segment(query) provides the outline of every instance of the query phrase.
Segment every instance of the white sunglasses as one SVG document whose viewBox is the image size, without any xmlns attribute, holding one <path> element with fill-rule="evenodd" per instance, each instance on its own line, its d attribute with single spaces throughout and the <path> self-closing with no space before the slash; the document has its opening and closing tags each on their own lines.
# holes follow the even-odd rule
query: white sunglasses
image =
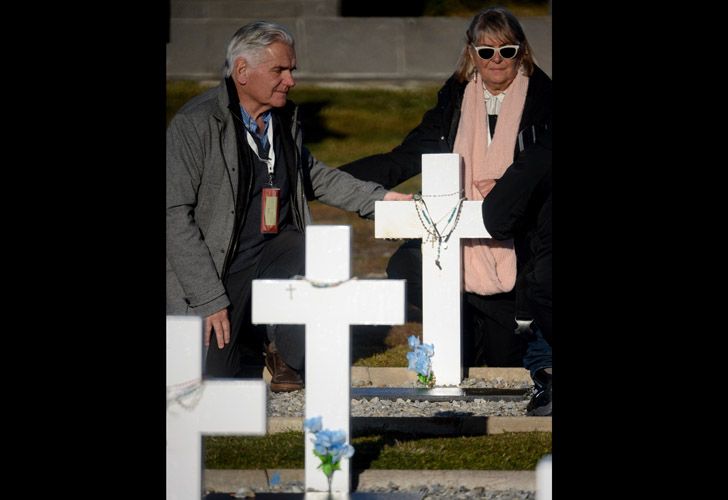
<svg viewBox="0 0 728 500">
<path fill-rule="evenodd" d="M 506 45 L 499 47 L 493 47 L 485 45 L 483 46 L 478 46 L 472 45 L 479 57 L 484 60 L 488 60 L 494 57 L 496 50 L 503 59 L 513 59 L 519 51 L 520 45 Z"/>
</svg>

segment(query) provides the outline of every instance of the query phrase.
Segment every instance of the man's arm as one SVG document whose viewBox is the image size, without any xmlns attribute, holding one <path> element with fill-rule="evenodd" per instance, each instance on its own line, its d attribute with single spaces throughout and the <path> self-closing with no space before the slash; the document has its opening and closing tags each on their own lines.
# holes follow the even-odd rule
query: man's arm
<svg viewBox="0 0 728 500">
<path fill-rule="evenodd" d="M 302 152 L 304 167 L 308 169 L 315 198 L 323 203 L 337 207 L 347 211 L 356 212 L 362 217 L 372 218 L 374 213 L 374 202 L 382 200 L 387 193 L 387 189 L 376 183 L 359 180 L 347 173 L 331 167 L 316 159 L 304 146 Z"/>
</svg>

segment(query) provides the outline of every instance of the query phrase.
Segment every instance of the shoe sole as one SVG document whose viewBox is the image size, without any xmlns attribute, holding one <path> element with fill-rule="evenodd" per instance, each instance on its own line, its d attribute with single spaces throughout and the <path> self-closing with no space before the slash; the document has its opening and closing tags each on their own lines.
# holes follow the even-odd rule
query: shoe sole
<svg viewBox="0 0 728 500">
<path fill-rule="evenodd" d="M 543 406 L 535 408 L 531 410 L 526 413 L 527 416 L 552 416 L 552 402 L 550 402 Z"/>
<path fill-rule="evenodd" d="M 287 383 L 272 383 L 271 381 L 270 388 L 272 392 L 290 392 L 299 390 L 303 389 L 303 384 Z"/>
</svg>

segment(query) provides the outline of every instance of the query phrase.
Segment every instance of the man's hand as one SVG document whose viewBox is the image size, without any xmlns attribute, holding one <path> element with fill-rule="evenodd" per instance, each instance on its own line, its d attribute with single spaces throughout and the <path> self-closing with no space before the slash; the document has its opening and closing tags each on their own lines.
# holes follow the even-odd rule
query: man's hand
<svg viewBox="0 0 728 500">
<path fill-rule="evenodd" d="M 214 330 L 217 341 L 217 345 L 221 349 L 230 342 L 230 324 L 228 316 L 227 307 L 205 318 L 204 342 L 205 346 L 209 346 L 212 331 Z"/>
<path fill-rule="evenodd" d="M 393 191 L 389 191 L 384 195 L 383 201 L 409 201 L 413 199 L 413 194 L 406 194 Z"/>
</svg>

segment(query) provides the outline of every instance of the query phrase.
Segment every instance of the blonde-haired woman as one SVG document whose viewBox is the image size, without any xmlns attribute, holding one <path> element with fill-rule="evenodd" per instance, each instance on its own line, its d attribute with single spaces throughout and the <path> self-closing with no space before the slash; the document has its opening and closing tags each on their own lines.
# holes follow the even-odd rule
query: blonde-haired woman
<svg viewBox="0 0 728 500">
<path fill-rule="evenodd" d="M 421 154 L 458 152 L 464 159 L 464 194 L 468 200 L 483 200 L 510 165 L 550 127 L 552 104 L 552 81 L 535 63 L 533 53 L 520 23 L 512 13 L 502 7 L 480 11 L 470 22 L 454 73 L 439 91 L 437 105 L 426 112 L 420 124 L 407 135 L 403 142 L 389 153 L 370 156 L 340 167 L 358 178 L 377 182 L 390 189 L 421 172 Z M 466 240 L 464 247 L 464 363 L 468 366 L 522 366 L 526 345 L 525 335 L 515 334 L 517 315 L 528 315 L 520 284 L 521 269 L 527 262 L 517 262 L 514 248 L 525 241 Z M 404 244 L 391 258 L 387 271 L 390 278 L 408 279 L 408 303 L 421 308 L 421 263 L 420 240 L 415 240 Z M 540 364 L 550 364 L 550 351 L 547 357 L 541 357 Z"/>
</svg>

